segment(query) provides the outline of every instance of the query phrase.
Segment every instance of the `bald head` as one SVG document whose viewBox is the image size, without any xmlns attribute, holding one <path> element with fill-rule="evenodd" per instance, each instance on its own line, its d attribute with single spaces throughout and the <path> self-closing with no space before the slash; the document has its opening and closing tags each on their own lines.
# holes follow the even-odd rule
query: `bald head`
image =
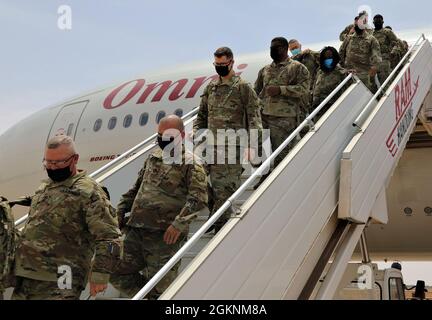
<svg viewBox="0 0 432 320">
<path fill-rule="evenodd" d="M 158 129 L 158 133 L 157 142 L 159 146 L 164 152 L 167 151 L 167 147 L 169 146 L 168 151 L 171 156 L 172 151 L 174 154 L 181 155 L 181 151 L 178 149 L 182 150 L 182 143 L 184 139 L 185 135 L 184 126 L 182 119 L 175 115 L 170 115 L 161 119 L 159 123 Z M 169 148 L 174 147 L 174 150 Z"/>
<path fill-rule="evenodd" d="M 182 119 L 175 115 L 170 115 L 165 117 L 160 120 L 158 129 L 158 133 L 163 134 L 166 130 L 173 129 L 174 129 L 182 133 L 184 132 L 184 124 Z"/>
</svg>

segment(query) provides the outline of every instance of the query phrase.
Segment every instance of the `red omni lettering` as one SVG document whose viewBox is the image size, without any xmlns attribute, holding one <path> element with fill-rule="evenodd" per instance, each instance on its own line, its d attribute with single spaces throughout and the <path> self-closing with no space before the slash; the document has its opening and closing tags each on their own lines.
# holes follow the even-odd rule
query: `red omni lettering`
<svg viewBox="0 0 432 320">
<path fill-rule="evenodd" d="M 396 121 L 400 121 L 399 120 L 403 114 L 408 103 L 411 99 L 412 95 L 412 87 L 411 76 L 410 67 L 408 69 L 398 84 L 395 89 L 395 115 Z"/>
<path fill-rule="evenodd" d="M 145 102 L 149 95 L 158 87 L 160 88 L 151 101 L 154 102 L 160 101 L 167 91 L 170 88 L 174 86 L 173 90 L 169 97 L 169 100 L 172 101 L 176 100 L 181 97 L 184 93 L 182 91 L 188 81 L 187 79 L 181 79 L 174 83 L 168 80 L 161 83 L 155 83 L 148 85 L 144 92 L 138 100 L 136 104 L 141 104 Z"/>
<path fill-rule="evenodd" d="M 171 92 L 168 97 L 169 101 L 174 101 L 184 96 L 185 99 L 194 98 L 199 90 L 203 88 L 204 84 L 214 79 L 218 79 L 218 75 L 214 75 L 212 76 L 204 76 L 195 78 L 193 83 L 187 93 L 183 91 L 189 81 L 188 79 L 181 79 L 174 82 L 169 80 L 158 83 L 152 83 L 145 86 L 146 81 L 143 79 L 138 79 L 127 82 L 116 88 L 107 96 L 103 103 L 103 107 L 106 109 L 115 109 L 125 104 L 135 97 L 140 92 L 145 88 L 144 90 L 137 100 L 136 104 L 142 104 L 146 102 L 153 93 L 154 95 L 150 102 L 160 102 L 171 88 Z M 119 93 L 123 91 L 126 87 L 134 82 L 133 87 L 119 103 L 113 105 L 113 102 Z M 242 64 L 237 67 L 238 71 L 247 68 L 248 64 Z M 236 75 L 240 75 L 243 72 L 236 72 Z"/>
<path fill-rule="evenodd" d="M 113 109 L 118 107 L 126 103 L 138 93 L 144 85 L 145 84 L 145 80 L 143 79 L 140 79 L 136 80 L 130 81 L 120 86 L 111 92 L 106 99 L 105 99 L 103 104 L 105 109 Z M 119 92 L 129 84 L 135 82 L 136 82 L 135 86 L 132 89 L 128 94 L 120 103 L 116 105 L 112 105 L 114 99 Z"/>
</svg>

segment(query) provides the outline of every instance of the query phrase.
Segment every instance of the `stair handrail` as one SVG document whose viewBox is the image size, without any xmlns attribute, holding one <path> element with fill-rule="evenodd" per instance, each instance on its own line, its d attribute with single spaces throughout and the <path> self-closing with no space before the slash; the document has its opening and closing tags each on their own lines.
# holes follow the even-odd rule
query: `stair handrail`
<svg viewBox="0 0 432 320">
<path fill-rule="evenodd" d="M 313 123 L 313 119 L 340 90 L 353 78 L 353 74 L 351 72 L 332 92 L 329 96 L 326 97 L 321 103 L 288 137 L 260 166 L 240 187 L 237 191 L 232 194 L 226 201 L 194 234 L 176 253 L 145 285 L 131 300 L 142 300 L 159 282 L 182 258 L 196 243 L 215 222 L 230 208 L 232 208 L 233 203 L 254 183 L 257 178 L 261 177 L 264 172 L 269 168 L 271 163 L 300 133 L 303 129 L 311 123 Z"/>
<path fill-rule="evenodd" d="M 363 130 L 362 127 L 375 105 L 376 100 L 385 88 L 390 81 L 393 80 L 393 76 L 400 71 L 399 69 L 403 64 L 411 55 L 415 50 L 420 45 L 419 42 L 426 41 L 426 38 L 424 34 L 422 34 L 397 65 L 384 82 L 368 103 L 353 123 L 353 126 L 358 128 L 361 132 Z"/>
</svg>

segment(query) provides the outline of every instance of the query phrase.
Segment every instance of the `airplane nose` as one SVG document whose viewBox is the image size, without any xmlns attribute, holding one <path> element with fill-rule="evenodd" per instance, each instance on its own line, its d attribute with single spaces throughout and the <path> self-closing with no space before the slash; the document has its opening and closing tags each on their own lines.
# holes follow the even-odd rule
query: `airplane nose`
<svg viewBox="0 0 432 320">
<path fill-rule="evenodd" d="M 40 111 L 19 122 L 0 135 L 0 194 L 10 199 L 13 199 L 23 195 L 32 195 L 44 176 L 42 162 L 44 146 L 49 133 L 50 126 L 54 120 L 56 114 L 56 110 L 52 108 Z"/>
</svg>

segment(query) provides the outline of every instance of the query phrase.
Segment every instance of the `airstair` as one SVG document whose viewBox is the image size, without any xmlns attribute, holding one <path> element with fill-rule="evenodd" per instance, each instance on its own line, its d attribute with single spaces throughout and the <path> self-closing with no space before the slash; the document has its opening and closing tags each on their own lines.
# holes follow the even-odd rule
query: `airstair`
<svg viewBox="0 0 432 320">
<path fill-rule="evenodd" d="M 331 299 L 335 294 L 356 245 L 360 242 L 366 261 L 368 251 L 363 231 L 371 221 L 385 224 L 388 220 L 386 205 L 385 189 L 417 121 L 417 116 L 424 103 L 428 102 L 432 83 L 432 46 L 423 35 L 410 50 L 375 96 L 352 73 L 334 91 L 290 136 L 259 168 L 251 170 L 244 178 L 244 183 L 209 220 L 207 211 L 200 212 L 197 220 L 191 225 L 189 239 L 179 252 L 158 272 L 133 299 L 142 299 L 178 261 L 182 260 L 181 273 L 160 299 Z M 146 158 L 156 147 L 155 134 L 91 175 L 108 189 L 114 206 L 120 198 L 133 184 Z M 252 188 L 272 161 L 307 125 L 312 127 L 280 164 L 256 190 Z M 205 233 L 218 218 L 228 210 L 232 217 L 214 237 Z M 341 93 L 340 97 L 316 123 L 311 123 L 315 116 L 335 95 Z M 187 128 L 191 128 L 197 112 L 197 108 L 183 117 Z M 17 224 L 26 221 L 24 216 Z"/>
</svg>

